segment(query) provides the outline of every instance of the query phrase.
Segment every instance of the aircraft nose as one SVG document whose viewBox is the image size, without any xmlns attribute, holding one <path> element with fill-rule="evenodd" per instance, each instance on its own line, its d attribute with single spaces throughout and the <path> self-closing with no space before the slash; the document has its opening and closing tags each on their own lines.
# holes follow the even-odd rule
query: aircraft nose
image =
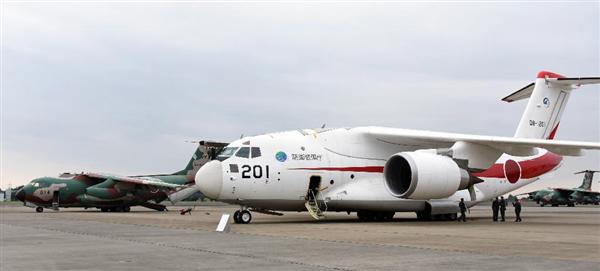
<svg viewBox="0 0 600 271">
<path fill-rule="evenodd" d="M 195 183 L 200 192 L 206 196 L 213 199 L 218 199 L 222 189 L 222 178 L 223 174 L 222 169 L 222 164 L 220 161 L 214 160 L 207 163 L 200 168 L 196 174 L 195 179 Z"/>
<path fill-rule="evenodd" d="M 23 202 L 25 201 L 25 193 L 24 189 L 20 189 L 16 192 L 15 197 L 16 199 Z"/>
</svg>

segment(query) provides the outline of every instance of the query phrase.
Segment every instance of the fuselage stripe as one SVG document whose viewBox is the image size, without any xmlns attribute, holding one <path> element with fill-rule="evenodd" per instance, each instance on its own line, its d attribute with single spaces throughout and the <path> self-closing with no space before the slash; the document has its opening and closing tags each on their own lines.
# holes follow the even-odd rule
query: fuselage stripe
<svg viewBox="0 0 600 271">
<path fill-rule="evenodd" d="M 290 168 L 290 170 L 314 170 L 333 171 L 341 171 L 348 172 L 346 171 L 357 172 L 378 173 L 383 173 L 383 166 L 367 166 L 363 167 L 322 167 L 300 168 Z"/>
<path fill-rule="evenodd" d="M 521 169 L 521 178 L 526 179 L 538 177 L 556 168 L 562 160 L 562 156 L 549 152 L 539 157 L 534 158 L 530 160 L 520 161 L 518 163 Z M 364 166 L 362 167 L 314 167 L 294 168 L 290 168 L 290 170 L 338 171 L 343 172 L 354 172 L 377 173 L 384 173 L 384 166 Z M 498 178 L 505 179 L 504 164 L 502 163 L 496 163 L 486 170 L 482 172 L 473 174 L 474 176 L 482 178 Z"/>
</svg>

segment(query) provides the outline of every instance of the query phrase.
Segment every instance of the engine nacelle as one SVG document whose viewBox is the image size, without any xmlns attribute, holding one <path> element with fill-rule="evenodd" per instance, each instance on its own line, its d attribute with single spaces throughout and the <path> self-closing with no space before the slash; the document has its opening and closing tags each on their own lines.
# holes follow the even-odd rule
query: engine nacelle
<svg viewBox="0 0 600 271">
<path fill-rule="evenodd" d="M 449 157 L 431 153 L 419 152 L 402 152 L 393 155 L 389 158 L 384 167 L 385 183 L 387 189 L 393 196 L 401 198 L 425 200 L 444 198 L 453 195 L 456 191 L 468 188 L 471 183 L 469 174 L 466 170 L 462 169 Z"/>
<path fill-rule="evenodd" d="M 95 197 L 103 199 L 115 199 L 126 195 L 126 191 L 116 189 L 116 183 L 112 179 L 108 178 L 103 182 L 97 184 L 86 188 L 86 194 Z"/>
</svg>

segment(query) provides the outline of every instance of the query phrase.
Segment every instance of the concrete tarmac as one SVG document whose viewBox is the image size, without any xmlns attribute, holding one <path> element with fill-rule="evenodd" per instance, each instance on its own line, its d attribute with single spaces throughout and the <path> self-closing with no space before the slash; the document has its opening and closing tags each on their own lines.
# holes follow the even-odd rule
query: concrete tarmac
<svg viewBox="0 0 600 271">
<path fill-rule="evenodd" d="M 222 214 L 235 212 L 235 206 L 196 206 L 191 215 L 181 216 L 177 210 L 182 206 L 172 206 L 170 212 L 158 212 L 136 207 L 129 213 L 102 213 L 96 210 L 66 209 L 56 212 L 49 210 L 39 214 L 27 207 L 0 206 L 0 270 L 435 270 L 600 270 L 600 207 L 524 207 L 522 223 L 515 223 L 512 208 L 508 209 L 507 222 L 492 222 L 490 209 L 486 206 L 472 207 L 468 222 L 421 222 L 416 220 L 414 213 L 397 213 L 393 222 L 359 222 L 354 214 L 328 213 L 326 221 L 315 221 L 306 213 L 288 212 L 283 217 L 253 213 L 253 223 L 245 225 L 232 224 L 230 233 L 218 233 L 214 231 Z"/>
</svg>

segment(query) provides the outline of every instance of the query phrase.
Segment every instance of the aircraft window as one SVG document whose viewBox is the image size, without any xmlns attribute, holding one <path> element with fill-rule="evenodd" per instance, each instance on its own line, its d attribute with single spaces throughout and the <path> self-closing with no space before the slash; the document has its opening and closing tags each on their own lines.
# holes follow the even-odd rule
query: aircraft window
<svg viewBox="0 0 600 271">
<path fill-rule="evenodd" d="M 261 157 L 261 153 L 260 148 L 256 147 L 252 147 L 251 150 L 251 154 L 252 152 L 251 158 Z"/>
<path fill-rule="evenodd" d="M 248 147 L 242 147 L 236 154 L 237 157 L 248 158 L 250 153 L 250 148 Z"/>
<path fill-rule="evenodd" d="M 239 147 L 226 147 L 218 154 L 217 159 L 217 160 L 222 161 L 232 156 L 238 148 Z"/>
<path fill-rule="evenodd" d="M 238 165 L 236 164 L 230 164 L 230 172 L 233 173 L 237 173 L 239 172 Z"/>
<path fill-rule="evenodd" d="M 40 184 L 36 182 L 37 183 L 33 183 L 32 186 L 35 187 L 39 187 L 40 185 Z"/>
</svg>

